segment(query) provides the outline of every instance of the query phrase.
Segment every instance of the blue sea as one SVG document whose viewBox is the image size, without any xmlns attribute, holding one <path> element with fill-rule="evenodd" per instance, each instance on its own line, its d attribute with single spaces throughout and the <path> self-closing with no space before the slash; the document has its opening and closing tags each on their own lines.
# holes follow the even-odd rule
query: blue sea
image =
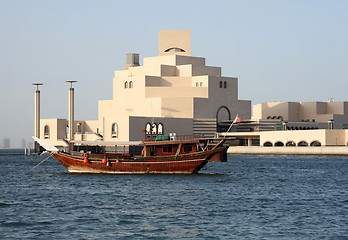
<svg viewBox="0 0 348 240">
<path fill-rule="evenodd" d="M 0 156 L 0 239 L 348 239 L 348 157 L 235 156 L 228 156 L 228 163 L 209 163 L 199 174 L 185 175 L 119 175 L 71 174 L 52 157 L 31 171 L 33 167 L 45 159 L 46 156 Z"/>
</svg>

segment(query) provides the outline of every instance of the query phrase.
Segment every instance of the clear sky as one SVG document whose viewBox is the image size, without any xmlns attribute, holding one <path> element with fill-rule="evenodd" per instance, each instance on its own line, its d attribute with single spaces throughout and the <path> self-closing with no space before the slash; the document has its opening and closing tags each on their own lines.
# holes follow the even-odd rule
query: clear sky
<svg viewBox="0 0 348 240">
<path fill-rule="evenodd" d="M 224 1 L 184 0 L 169 1 L 137 0 L 130 1 L 100 0 L 0 0 L 0 117 L 0 142 L 5 138 L 11 138 L 11 147 L 19 146 L 22 138 L 29 142 L 34 134 L 34 91 L 33 82 L 42 82 L 41 93 L 41 118 L 68 118 L 68 85 L 65 80 L 77 80 L 75 87 L 75 120 L 90 120 L 97 119 L 98 100 L 112 99 L 112 80 L 114 71 L 122 69 L 126 61 L 126 53 L 135 52 L 140 54 L 140 58 L 158 56 L 158 30 L 191 30 L 191 52 L 193 56 L 205 57 L 207 65 L 222 67 L 222 75 L 239 78 L 239 99 L 251 100 L 253 105 L 263 102 L 280 101 L 325 101 L 331 97 L 335 101 L 348 101 L 348 1 L 342 0 L 254 0 L 242 1 L 228 0 Z"/>
</svg>

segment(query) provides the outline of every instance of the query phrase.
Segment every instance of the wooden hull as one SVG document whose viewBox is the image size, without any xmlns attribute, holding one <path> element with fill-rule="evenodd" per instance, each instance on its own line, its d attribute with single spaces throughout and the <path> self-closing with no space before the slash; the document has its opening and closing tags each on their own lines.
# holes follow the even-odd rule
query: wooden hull
<svg viewBox="0 0 348 240">
<path fill-rule="evenodd" d="M 213 150 L 191 154 L 184 154 L 176 156 L 172 155 L 168 156 L 158 156 L 144 157 L 132 159 L 122 158 L 108 158 L 108 163 L 103 163 L 103 156 L 92 156 L 88 158 L 88 163 L 86 163 L 84 158 L 80 156 L 73 156 L 67 153 L 58 152 L 56 153 L 51 153 L 63 166 L 67 168 L 69 172 L 82 173 L 102 173 L 125 174 L 145 174 L 149 173 L 166 174 L 183 174 L 196 173 L 210 161 L 227 161 L 227 147 L 220 147 Z"/>
</svg>

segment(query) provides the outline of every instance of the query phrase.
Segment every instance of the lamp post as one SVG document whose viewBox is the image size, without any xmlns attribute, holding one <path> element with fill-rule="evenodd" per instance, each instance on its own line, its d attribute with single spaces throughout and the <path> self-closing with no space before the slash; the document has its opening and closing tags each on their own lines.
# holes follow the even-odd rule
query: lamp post
<svg viewBox="0 0 348 240">
<path fill-rule="evenodd" d="M 333 124 L 334 120 L 332 119 L 331 118 L 328 122 L 328 129 L 333 129 Z"/>
<path fill-rule="evenodd" d="M 66 82 L 70 83 L 69 94 L 69 141 L 74 140 L 74 92 L 73 83 L 74 83 L 78 82 L 74 80 L 67 80 Z"/>
<path fill-rule="evenodd" d="M 35 97 L 35 115 L 34 119 L 35 125 L 34 127 L 35 137 L 40 138 L 40 93 L 39 86 L 44 85 L 41 83 L 33 83 L 32 85 L 36 86 Z M 35 140 L 34 145 L 35 154 L 40 152 L 40 146 Z"/>
</svg>

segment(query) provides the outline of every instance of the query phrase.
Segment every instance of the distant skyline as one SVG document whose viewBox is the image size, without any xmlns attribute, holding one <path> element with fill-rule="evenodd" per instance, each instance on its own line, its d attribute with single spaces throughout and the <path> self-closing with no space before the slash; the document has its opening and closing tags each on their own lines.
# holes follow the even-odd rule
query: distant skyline
<svg viewBox="0 0 348 240">
<path fill-rule="evenodd" d="M 347 29 L 348 15 L 348 1 L 295 0 L 235 1 L 133 1 L 129 2 L 105 0 L 95 1 L 87 0 L 61 1 L 27 0 L 0 0 L 0 77 L 1 81 L 0 100 L 1 111 L 0 140 L 7 138 L 11 139 L 11 147 L 20 147 L 23 142 L 32 142 L 31 137 L 34 133 L 34 96 L 35 88 L 32 83 L 41 81 L 41 118 L 68 118 L 68 92 L 69 84 L 65 80 L 78 80 L 75 86 L 75 120 L 90 120 L 97 119 L 98 109 L 98 100 L 112 99 L 112 80 L 114 71 L 122 69 L 126 62 L 126 54 L 132 52 L 139 53 L 141 64 L 143 57 L 158 56 L 158 30 L 180 29 L 191 30 L 192 56 L 205 57 L 207 65 L 221 67 L 223 76 L 239 77 L 239 98 L 251 100 L 253 105 L 264 102 L 281 101 L 325 101 L 331 98 L 335 101 L 348 101 L 348 33 Z"/>
</svg>

